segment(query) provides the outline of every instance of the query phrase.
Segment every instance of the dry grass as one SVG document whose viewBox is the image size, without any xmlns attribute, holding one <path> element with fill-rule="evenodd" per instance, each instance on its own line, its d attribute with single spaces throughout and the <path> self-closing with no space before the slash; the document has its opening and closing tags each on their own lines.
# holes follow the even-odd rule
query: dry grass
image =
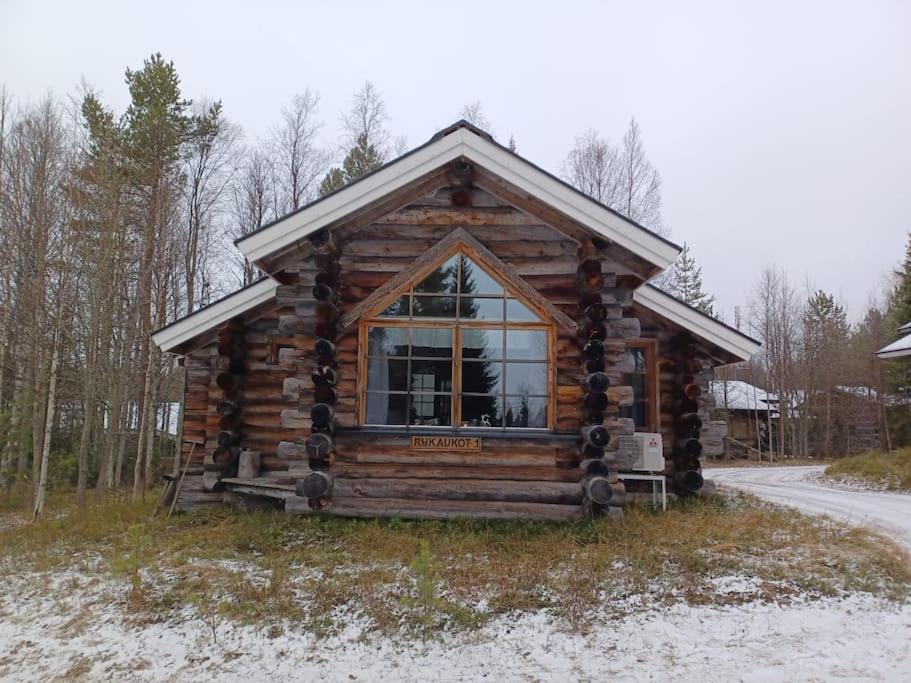
<svg viewBox="0 0 911 683">
<path fill-rule="evenodd" d="M 826 476 L 833 478 L 855 478 L 889 490 L 911 490 L 911 447 L 887 453 L 876 451 L 844 458 L 836 461 L 825 469 Z"/>
<path fill-rule="evenodd" d="M 353 615 L 365 619 L 374 632 L 429 635 L 449 629 L 473 628 L 499 614 L 548 609 L 569 628 L 584 630 L 593 622 L 637 607 L 629 601 L 719 603 L 751 599 L 784 600 L 797 593 L 821 596 L 859 590 L 894 599 L 906 599 L 911 583 L 908 557 L 887 540 L 863 530 L 847 529 L 743 496 L 681 502 L 665 513 L 631 508 L 620 523 L 598 520 L 566 525 L 542 523 L 370 521 L 291 516 L 265 512 L 239 514 L 223 508 L 174 518 L 149 520 L 151 502 L 138 506 L 116 498 L 86 511 L 0 532 L 0 568 L 4 571 L 76 569 L 90 575 L 112 574 L 124 581 L 126 602 L 136 620 L 162 620 L 192 605 L 216 637 L 224 620 L 262 625 L 277 634 L 290 624 L 328 635 Z M 727 593 L 713 580 L 733 574 L 754 577 L 751 594 Z"/>
</svg>

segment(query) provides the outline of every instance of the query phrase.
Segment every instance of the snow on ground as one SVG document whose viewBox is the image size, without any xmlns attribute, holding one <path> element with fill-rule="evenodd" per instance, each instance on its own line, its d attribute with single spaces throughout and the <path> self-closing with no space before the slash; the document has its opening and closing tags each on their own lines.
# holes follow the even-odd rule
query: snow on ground
<svg viewBox="0 0 911 683">
<path fill-rule="evenodd" d="M 790 505 L 810 514 L 823 514 L 852 523 L 866 525 L 889 536 L 907 547 L 911 547 L 911 496 L 905 494 L 862 490 L 858 491 L 819 485 L 812 479 L 823 472 L 825 466 L 786 466 L 761 468 L 748 467 L 740 468 L 713 468 L 706 471 L 706 476 L 721 485 L 749 492 L 775 503 Z"/>
<path fill-rule="evenodd" d="M 883 492 L 890 491 L 889 486 L 895 483 L 885 479 L 878 482 L 874 482 L 863 478 L 847 475 L 829 476 L 822 472 L 808 476 L 808 481 L 820 486 L 844 490 L 864 492 Z M 903 495 L 911 495 L 907 492 L 897 491 Z M 895 480 L 899 479 L 895 476 Z"/>
<path fill-rule="evenodd" d="M 433 680 L 440 682 L 483 679 L 511 681 L 604 680 L 637 681 L 680 679 L 708 681 L 849 680 L 907 681 L 911 665 L 911 604 L 897 605 L 862 595 L 812 601 L 799 598 L 784 605 L 757 602 L 721 607 L 678 606 L 643 610 L 608 622 L 583 635 L 566 632 L 543 611 L 517 617 L 502 617 L 477 632 L 421 642 L 372 637 L 360 618 L 348 618 L 344 632 L 322 641 L 291 626 L 279 633 L 198 618 L 190 607 L 165 622 L 130 626 L 123 607 L 126 584 L 71 573 L 14 578 L 0 608 L 0 679 L 10 681 L 49 680 L 57 677 L 76 680 L 199 681 L 269 681 L 277 679 L 326 681 Z M 718 578 L 718 585 L 733 596 L 752 593 L 757 585 L 747 577 Z"/>
</svg>

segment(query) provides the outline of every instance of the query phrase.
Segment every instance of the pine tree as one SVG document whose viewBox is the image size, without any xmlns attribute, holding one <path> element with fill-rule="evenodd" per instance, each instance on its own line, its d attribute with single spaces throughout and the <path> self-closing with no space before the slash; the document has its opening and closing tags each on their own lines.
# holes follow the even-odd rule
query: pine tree
<svg viewBox="0 0 911 683">
<path fill-rule="evenodd" d="M 358 138 L 356 143 L 346 155 L 341 168 L 335 167 L 331 169 L 324 178 L 320 186 L 320 195 L 323 196 L 340 188 L 358 179 L 382 166 L 382 158 L 373 145 L 368 142 L 367 134 L 361 134 Z"/>
<path fill-rule="evenodd" d="M 911 321 L 911 234 L 910 232 L 903 263 L 895 272 L 898 281 L 889 311 L 890 321 L 895 328 Z"/>
<path fill-rule="evenodd" d="M 702 276 L 702 269 L 691 255 L 688 245 L 684 243 L 683 248 L 674 265 L 671 276 L 666 288 L 670 293 L 691 306 L 708 315 L 713 315 L 713 305 L 716 298 L 703 291 Z"/>
</svg>

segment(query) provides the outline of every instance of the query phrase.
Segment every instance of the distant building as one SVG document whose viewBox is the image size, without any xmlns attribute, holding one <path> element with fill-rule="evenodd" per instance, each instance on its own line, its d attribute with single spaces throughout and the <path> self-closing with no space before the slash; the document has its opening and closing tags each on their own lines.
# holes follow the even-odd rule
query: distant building
<svg viewBox="0 0 911 683">
<path fill-rule="evenodd" d="M 777 422 L 779 415 L 777 407 L 778 400 L 776 395 L 743 380 L 719 380 L 711 382 L 715 403 L 715 418 L 728 422 L 728 439 L 765 452 L 769 447 L 769 425 L 777 434 Z M 743 450 L 742 446 L 738 449 L 735 442 L 733 451 Z"/>
</svg>

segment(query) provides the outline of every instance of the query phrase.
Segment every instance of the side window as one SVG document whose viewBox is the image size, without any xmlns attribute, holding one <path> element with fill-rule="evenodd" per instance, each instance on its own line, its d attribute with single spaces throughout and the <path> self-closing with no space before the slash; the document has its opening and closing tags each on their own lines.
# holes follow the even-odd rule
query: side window
<svg viewBox="0 0 911 683">
<path fill-rule="evenodd" d="M 657 368 L 655 362 L 654 346 L 650 344 L 636 344 L 627 349 L 626 354 L 631 371 L 624 374 L 624 382 L 633 389 L 634 398 L 632 404 L 620 407 L 620 417 L 633 418 L 637 431 L 650 432 L 659 431 L 656 422 L 656 389 L 655 385 Z"/>
</svg>

